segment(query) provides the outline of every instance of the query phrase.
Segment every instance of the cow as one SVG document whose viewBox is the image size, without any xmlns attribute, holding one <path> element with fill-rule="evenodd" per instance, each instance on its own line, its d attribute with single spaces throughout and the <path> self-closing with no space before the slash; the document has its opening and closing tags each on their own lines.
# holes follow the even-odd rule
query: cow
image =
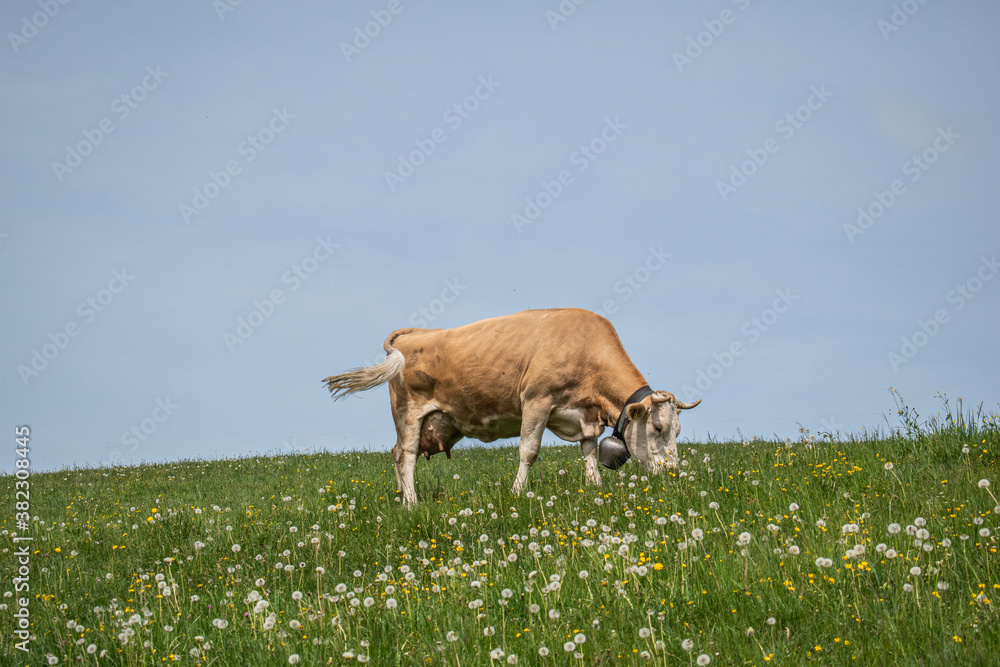
<svg viewBox="0 0 1000 667">
<path fill-rule="evenodd" d="M 546 428 L 563 440 L 581 443 L 587 483 L 602 485 L 598 467 L 599 437 L 606 426 L 614 426 L 614 436 L 600 443 L 602 464 L 615 469 L 631 454 L 652 474 L 677 466 L 677 436 L 680 430 L 679 413 L 702 402 L 685 403 L 666 391 L 653 391 L 626 353 L 610 321 L 585 309 L 568 308 L 526 311 L 487 319 L 451 329 L 404 328 L 395 331 L 384 341 L 385 361 L 323 379 L 334 400 L 387 383 L 397 439 L 392 452 L 402 504 L 409 507 L 418 502 L 413 479 L 417 457 L 444 453 L 450 458 L 451 449 L 463 436 L 486 442 L 520 435 L 519 453 L 520 463 L 512 490 L 517 495 L 523 490 Z"/>
</svg>

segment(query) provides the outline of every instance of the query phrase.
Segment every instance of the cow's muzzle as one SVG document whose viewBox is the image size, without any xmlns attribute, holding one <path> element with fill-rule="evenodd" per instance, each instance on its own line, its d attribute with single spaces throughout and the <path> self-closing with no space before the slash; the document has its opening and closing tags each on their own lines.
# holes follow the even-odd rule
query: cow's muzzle
<svg viewBox="0 0 1000 667">
<path fill-rule="evenodd" d="M 629 451 L 624 442 L 620 439 L 612 436 L 609 436 L 602 439 L 599 444 L 598 460 L 604 466 L 612 470 L 616 470 L 626 463 L 631 456 Z"/>
</svg>

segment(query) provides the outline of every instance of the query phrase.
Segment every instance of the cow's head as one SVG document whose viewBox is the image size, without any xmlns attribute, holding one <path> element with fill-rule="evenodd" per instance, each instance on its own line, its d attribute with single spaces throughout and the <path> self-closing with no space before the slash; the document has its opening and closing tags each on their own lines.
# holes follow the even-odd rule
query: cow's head
<svg viewBox="0 0 1000 667">
<path fill-rule="evenodd" d="M 629 422 L 625 430 L 625 440 L 629 450 L 649 472 L 656 473 L 665 468 L 676 468 L 678 464 L 678 453 L 676 440 L 681 428 L 679 416 L 681 410 L 695 408 L 702 400 L 691 403 L 680 402 L 673 394 L 663 391 L 658 391 L 638 402 L 627 406 L 626 412 Z"/>
</svg>

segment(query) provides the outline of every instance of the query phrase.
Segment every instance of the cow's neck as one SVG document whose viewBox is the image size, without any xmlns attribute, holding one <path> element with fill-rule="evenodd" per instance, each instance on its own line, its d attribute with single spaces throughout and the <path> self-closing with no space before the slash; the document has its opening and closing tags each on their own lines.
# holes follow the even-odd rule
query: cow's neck
<svg viewBox="0 0 1000 667">
<path fill-rule="evenodd" d="M 605 383 L 599 399 L 601 403 L 602 420 L 606 426 L 614 426 L 629 397 L 640 388 L 648 384 L 638 369 L 633 366 L 629 369 L 623 369 L 609 377 Z"/>
</svg>

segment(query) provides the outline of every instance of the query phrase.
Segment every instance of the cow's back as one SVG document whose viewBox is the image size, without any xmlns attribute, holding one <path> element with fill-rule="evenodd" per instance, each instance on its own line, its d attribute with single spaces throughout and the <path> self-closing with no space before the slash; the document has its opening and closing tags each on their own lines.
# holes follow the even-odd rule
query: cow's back
<svg viewBox="0 0 1000 667">
<path fill-rule="evenodd" d="M 588 310 L 572 309 L 532 310 L 483 320 L 452 329 L 400 329 L 390 335 L 385 344 L 400 351 L 406 359 L 402 382 L 405 392 L 444 405 L 454 414 L 469 417 L 486 413 L 519 415 L 524 401 L 540 396 L 550 396 L 559 404 L 560 399 L 588 394 L 607 372 L 631 372 L 641 377 L 628 358 L 612 325 L 604 318 Z"/>
</svg>

